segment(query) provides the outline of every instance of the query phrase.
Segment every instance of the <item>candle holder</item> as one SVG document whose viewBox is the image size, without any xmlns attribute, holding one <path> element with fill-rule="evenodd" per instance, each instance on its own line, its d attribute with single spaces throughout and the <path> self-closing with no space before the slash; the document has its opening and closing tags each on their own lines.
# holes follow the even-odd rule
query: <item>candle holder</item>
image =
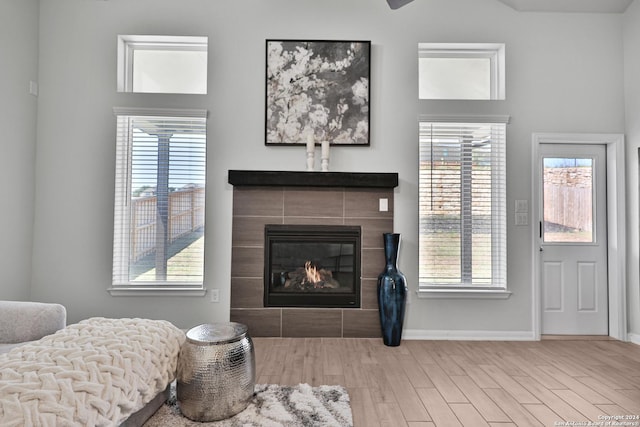
<svg viewBox="0 0 640 427">
<path fill-rule="evenodd" d="M 314 156 L 314 151 L 309 151 L 308 149 L 307 154 L 306 163 L 307 167 L 306 170 L 309 171 L 314 171 L 314 165 L 315 161 Z"/>
<path fill-rule="evenodd" d="M 327 141 L 323 141 L 321 144 L 321 170 L 324 172 L 329 171 L 329 157 L 330 143 Z"/>
<path fill-rule="evenodd" d="M 315 161 L 314 157 L 315 153 L 315 141 L 313 135 L 309 135 L 307 139 L 306 148 L 306 171 L 314 171 Z"/>
</svg>

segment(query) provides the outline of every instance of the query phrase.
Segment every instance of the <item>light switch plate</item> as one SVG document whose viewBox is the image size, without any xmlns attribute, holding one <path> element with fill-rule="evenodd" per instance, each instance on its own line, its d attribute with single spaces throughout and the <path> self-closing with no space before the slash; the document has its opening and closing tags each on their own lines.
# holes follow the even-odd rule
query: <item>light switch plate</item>
<svg viewBox="0 0 640 427">
<path fill-rule="evenodd" d="M 528 200 L 515 200 L 515 212 L 528 212 Z"/>
<path fill-rule="evenodd" d="M 38 95 L 38 83 L 34 81 L 30 81 L 29 84 L 29 94 L 37 97 Z"/>
<path fill-rule="evenodd" d="M 515 225 L 517 226 L 521 226 L 528 225 L 528 213 L 524 212 L 525 213 L 520 212 L 516 212 L 515 215 Z"/>
</svg>

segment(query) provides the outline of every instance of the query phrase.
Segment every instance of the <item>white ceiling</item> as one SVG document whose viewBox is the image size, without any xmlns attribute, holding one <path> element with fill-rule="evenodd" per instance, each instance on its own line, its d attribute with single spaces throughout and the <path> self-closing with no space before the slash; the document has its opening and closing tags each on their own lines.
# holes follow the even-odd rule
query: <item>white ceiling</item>
<svg viewBox="0 0 640 427">
<path fill-rule="evenodd" d="M 634 0 L 498 0 L 518 11 L 531 12 L 582 12 L 605 13 L 623 13 Z"/>
</svg>

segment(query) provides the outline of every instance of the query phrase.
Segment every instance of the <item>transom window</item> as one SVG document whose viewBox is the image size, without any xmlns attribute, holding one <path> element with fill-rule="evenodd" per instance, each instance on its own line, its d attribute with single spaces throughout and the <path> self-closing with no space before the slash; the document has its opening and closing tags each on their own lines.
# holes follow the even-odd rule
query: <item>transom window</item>
<svg viewBox="0 0 640 427">
<path fill-rule="evenodd" d="M 419 99 L 501 100 L 505 99 L 505 44 L 469 43 L 419 43 Z"/>
<path fill-rule="evenodd" d="M 118 35 L 118 77 L 117 86 L 119 92 L 158 93 L 191 94 L 207 94 L 207 51 L 208 41 L 207 37 L 184 36 L 132 35 Z"/>
</svg>

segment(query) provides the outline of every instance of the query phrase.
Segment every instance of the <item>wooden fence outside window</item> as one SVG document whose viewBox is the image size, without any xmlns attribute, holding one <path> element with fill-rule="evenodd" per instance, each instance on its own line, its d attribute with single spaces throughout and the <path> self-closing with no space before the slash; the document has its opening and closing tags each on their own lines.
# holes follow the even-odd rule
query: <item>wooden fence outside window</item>
<svg viewBox="0 0 640 427">
<path fill-rule="evenodd" d="M 168 244 L 174 242 L 181 237 L 195 231 L 204 225 L 204 195 L 205 189 L 201 187 L 169 192 L 168 213 Z M 131 199 L 131 222 L 132 226 L 130 240 L 131 248 L 129 261 L 134 262 L 155 251 L 156 246 L 157 208 L 157 196 L 151 196 Z"/>
</svg>

